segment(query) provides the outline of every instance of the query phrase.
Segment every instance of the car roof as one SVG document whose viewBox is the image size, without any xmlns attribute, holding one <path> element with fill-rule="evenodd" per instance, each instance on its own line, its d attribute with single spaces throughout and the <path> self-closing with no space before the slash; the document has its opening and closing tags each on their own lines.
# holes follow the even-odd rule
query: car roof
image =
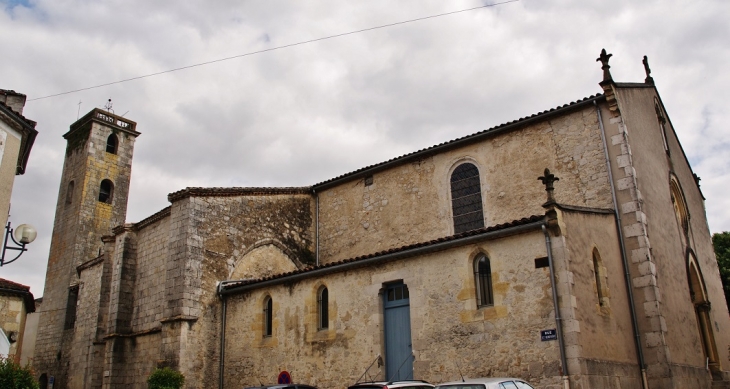
<svg viewBox="0 0 730 389">
<path fill-rule="evenodd" d="M 427 386 L 434 387 L 434 385 L 422 380 L 400 380 L 396 381 L 389 381 L 391 382 L 381 381 L 359 382 L 348 387 L 348 388 L 363 387 L 379 387 L 386 386 L 390 387 L 411 386 Z"/>
<path fill-rule="evenodd" d="M 505 377 L 484 377 L 480 378 L 467 379 L 456 381 L 442 383 L 436 386 L 458 385 L 471 384 L 489 384 L 498 383 L 506 381 L 525 381 L 519 378 Z"/>
</svg>

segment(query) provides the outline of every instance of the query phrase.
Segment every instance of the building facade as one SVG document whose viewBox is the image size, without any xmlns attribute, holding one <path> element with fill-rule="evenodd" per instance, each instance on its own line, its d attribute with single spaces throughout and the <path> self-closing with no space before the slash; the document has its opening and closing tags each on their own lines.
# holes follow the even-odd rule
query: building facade
<svg viewBox="0 0 730 389">
<path fill-rule="evenodd" d="M 17 363 L 21 363 L 21 351 L 25 343 L 25 327 L 27 314 L 35 312 L 36 307 L 32 293 L 30 291 L 30 287 L 0 278 L 0 329 L 2 332 L 1 336 L 8 341 L 8 349 L 6 353 L 0 353 Z"/>
<path fill-rule="evenodd" d="M 169 366 L 184 373 L 187 388 L 237 388 L 273 382 L 285 370 L 295 381 L 334 389 L 360 380 L 417 378 L 439 383 L 465 376 L 519 376 L 542 388 L 648 388 L 729 387 L 730 322 L 706 220 L 701 191 L 650 76 L 642 83 L 615 83 L 608 70 L 608 57 L 604 52 L 602 93 L 304 188 L 188 188 L 168 195 L 170 206 L 137 223 L 123 223 L 133 143 L 126 143 L 125 159 L 91 174 L 108 156 L 103 147 L 115 129 L 94 111 L 71 127 L 54 231 L 43 309 L 55 312 L 41 317 L 38 347 L 45 347 L 37 372 L 60 388 L 145 388 L 146 378 L 155 367 Z M 69 192 L 78 183 L 87 197 L 67 203 L 80 208 L 64 213 Z M 103 181 L 114 182 L 114 203 L 105 203 Z M 123 142 L 131 142 L 138 134 L 130 121 Z M 92 136 L 75 136 L 89 122 Z M 70 155 L 86 163 L 71 166 Z"/>
<path fill-rule="evenodd" d="M 25 105 L 26 96 L 11 90 L 0 89 L 0 221 L 3 227 L 7 224 L 10 208 L 10 200 L 15 176 L 24 174 L 32 146 L 37 135 L 35 128 L 36 122 L 23 117 L 23 109 Z"/>
</svg>

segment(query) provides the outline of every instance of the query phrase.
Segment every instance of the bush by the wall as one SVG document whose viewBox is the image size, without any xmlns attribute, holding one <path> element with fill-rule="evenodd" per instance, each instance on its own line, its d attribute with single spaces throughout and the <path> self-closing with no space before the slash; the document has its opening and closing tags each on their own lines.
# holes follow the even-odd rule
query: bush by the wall
<svg viewBox="0 0 730 389">
<path fill-rule="evenodd" d="M 166 367 L 156 369 L 152 372 L 147 381 L 149 389 L 181 389 L 184 383 L 185 378 L 184 375 L 179 372 Z"/>
<path fill-rule="evenodd" d="M 39 389 L 39 384 L 34 378 L 32 370 L 29 366 L 23 367 L 8 358 L 0 357 L 0 388 L 7 389 Z"/>
</svg>

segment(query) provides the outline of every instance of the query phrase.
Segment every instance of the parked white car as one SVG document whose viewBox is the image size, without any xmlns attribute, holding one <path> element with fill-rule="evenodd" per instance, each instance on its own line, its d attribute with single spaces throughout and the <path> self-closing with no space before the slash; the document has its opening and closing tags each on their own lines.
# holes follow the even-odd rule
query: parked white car
<svg viewBox="0 0 730 389">
<path fill-rule="evenodd" d="M 535 388 L 523 380 L 515 378 L 476 378 L 472 379 L 467 379 L 460 381 L 449 382 L 437 385 L 435 389 L 533 389 Z"/>
</svg>

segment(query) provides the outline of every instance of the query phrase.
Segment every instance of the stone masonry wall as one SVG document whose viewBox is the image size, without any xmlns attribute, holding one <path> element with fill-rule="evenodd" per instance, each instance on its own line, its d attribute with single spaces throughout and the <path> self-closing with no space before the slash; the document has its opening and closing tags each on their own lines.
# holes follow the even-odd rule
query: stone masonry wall
<svg viewBox="0 0 730 389">
<path fill-rule="evenodd" d="M 669 152 L 665 151 L 659 119 L 653 108 L 658 97 L 654 88 L 615 88 L 619 107 L 608 116 L 606 128 L 610 141 L 619 201 L 624 218 L 623 228 L 627 241 L 627 250 L 632 262 L 632 279 L 649 376 L 659 388 L 677 388 L 695 385 L 709 385 L 710 377 L 706 369 L 701 337 L 692 300 L 690 296 L 687 268 L 688 250 L 695 252 L 712 302 L 713 328 L 723 374 L 728 378 L 728 354 L 730 319 L 723 301 L 718 272 L 704 210 L 703 200 L 683 152 L 669 121 L 665 123 L 665 132 Z M 672 176 L 678 180 L 689 211 L 688 240 L 675 215 L 670 192 L 670 180 Z"/>
<path fill-rule="evenodd" d="M 69 369 L 68 386 L 72 388 L 89 388 L 92 380 L 99 379 L 100 371 L 94 371 L 91 365 L 94 355 L 93 345 L 97 338 L 97 333 L 101 294 L 101 285 L 104 262 L 98 262 L 97 264 L 82 271 L 79 282 L 79 292 L 76 316 L 75 330 L 73 332 L 73 345 L 68 352 Z"/>
<path fill-rule="evenodd" d="M 56 378 L 56 388 L 68 388 L 69 357 L 73 349 L 74 329 L 64 329 L 69 288 L 79 284 L 76 266 L 100 255 L 103 248 L 101 236 L 111 234 L 111 228 L 124 222 L 127 204 L 127 195 L 131 173 L 131 163 L 135 137 L 95 121 L 89 121 L 67 133 L 67 147 L 56 210 L 56 214 L 47 271 L 44 295 L 46 302 L 41 309 L 36 356 L 36 369 L 39 374 L 45 373 Z M 98 202 L 100 184 L 103 179 L 110 179 L 114 184 L 112 204 Z M 106 153 L 106 143 L 108 136 L 115 132 L 119 140 L 117 154 Z M 74 182 L 72 192 L 68 184 Z"/>
<path fill-rule="evenodd" d="M 555 264 L 556 282 L 563 325 L 563 334 L 568 367 L 572 388 L 583 389 L 613 388 L 618 389 L 641 389 L 640 369 L 635 346 L 621 254 L 613 213 L 601 214 L 566 210 L 559 212 L 560 235 L 551 237 Z M 593 258 L 595 251 L 598 259 L 598 281 Z M 598 283 L 604 283 L 601 293 L 604 297 L 599 300 Z M 556 185 L 556 191 L 560 189 L 560 181 Z"/>
<path fill-rule="evenodd" d="M 192 358 L 188 370 L 192 382 L 217 382 L 219 369 L 220 301 L 216 294 L 217 282 L 231 278 L 235 267 L 258 248 L 275 247 L 287 256 L 289 262 L 299 268 L 313 263 L 313 204 L 311 196 L 307 194 L 277 194 L 223 197 L 198 197 L 194 199 L 197 205 L 195 237 L 202 242 L 202 275 L 199 280 L 200 293 L 198 299 L 200 303 L 199 319 L 188 328 L 189 354 L 197 356 Z"/>
<path fill-rule="evenodd" d="M 485 225 L 489 226 L 544 212 L 540 206 L 545 200 L 544 188 L 533 184 L 547 166 L 560 180 L 561 191 L 556 191 L 557 202 L 599 208 L 611 208 L 611 195 L 596 112 L 590 107 L 537 123 L 522 129 L 496 135 L 490 139 L 445 152 L 374 174 L 372 185 L 365 186 L 363 180 L 344 183 L 319 193 L 320 261 L 326 263 L 453 234 L 450 182 L 451 171 L 464 161 L 476 164 L 480 173 Z"/>
<path fill-rule="evenodd" d="M 165 302 L 165 283 L 167 252 L 167 245 L 169 238 L 170 217 L 166 217 L 154 223 L 137 232 L 137 255 L 139 259 L 137 263 L 136 274 L 136 284 L 134 292 L 134 300 L 131 322 L 131 328 L 132 332 L 146 331 L 160 326 L 160 321 L 163 317 Z"/>
<path fill-rule="evenodd" d="M 335 389 L 355 382 L 379 354 L 385 356 L 383 344 L 382 290 L 384 283 L 402 280 L 409 288 L 415 378 L 438 382 L 459 379 L 459 368 L 466 377 L 495 376 L 515 376 L 527 378 L 542 388 L 558 388 L 560 371 L 558 344 L 554 341 L 540 342 L 540 330 L 555 328 L 548 268 L 535 269 L 534 258 L 546 256 L 544 237 L 540 231 L 515 236 L 301 281 L 268 287 L 229 297 L 226 334 L 226 363 L 223 387 L 246 387 L 274 381 L 281 370 L 289 370 L 295 382 L 311 384 L 324 389 Z M 474 283 L 473 260 L 478 253 L 486 253 L 491 260 L 495 306 L 477 308 Z M 329 329 L 317 330 L 317 291 L 322 284 L 329 289 Z M 273 300 L 273 337 L 263 337 L 262 303 L 268 294 Z M 375 364 L 368 376 L 384 380 L 382 370 Z"/>
</svg>

